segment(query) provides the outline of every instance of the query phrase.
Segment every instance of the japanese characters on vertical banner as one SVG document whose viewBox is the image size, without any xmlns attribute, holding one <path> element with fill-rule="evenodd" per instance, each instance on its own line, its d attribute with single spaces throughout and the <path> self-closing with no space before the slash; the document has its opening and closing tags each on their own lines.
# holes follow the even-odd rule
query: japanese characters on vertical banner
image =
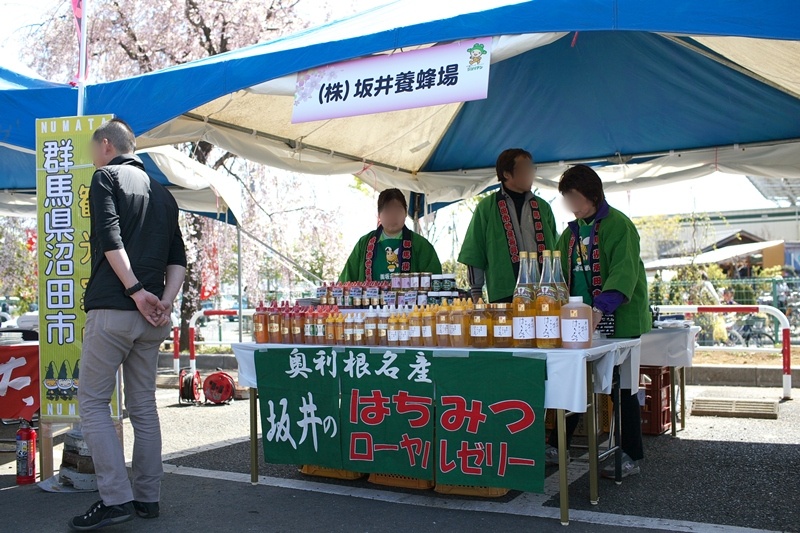
<svg viewBox="0 0 800 533">
<path fill-rule="evenodd" d="M 80 359 L 85 319 L 83 295 L 91 270 L 89 188 L 94 170 L 91 153 L 91 135 L 111 115 L 40 119 L 36 121 L 39 283 L 41 414 L 43 420 L 77 420 L 79 416 L 77 401 Z M 112 416 L 120 416 L 116 394 L 111 406 Z"/>
<path fill-rule="evenodd" d="M 545 360 L 505 353 L 434 351 L 389 348 L 305 347 L 260 350 L 256 355 L 265 461 L 273 463 L 314 465 L 370 473 L 394 474 L 455 485 L 488 486 L 542 492 L 544 476 L 544 400 Z"/>
<path fill-rule="evenodd" d="M 0 418 L 7 419 L 16 419 L 23 418 L 30 421 L 35 413 L 39 408 L 39 391 L 38 378 L 39 374 L 38 347 L 34 344 L 15 346 L 5 346 L 0 355 Z"/>
<path fill-rule="evenodd" d="M 297 348 L 262 351 L 256 361 L 256 368 L 259 383 L 269 383 L 268 387 L 259 391 L 259 397 L 262 421 L 262 439 L 266 462 L 282 464 L 308 464 L 333 468 L 342 468 L 339 422 L 339 374 L 341 366 L 341 348 L 301 346 Z"/>
<path fill-rule="evenodd" d="M 366 348 L 347 348 L 344 371 L 341 376 L 342 401 L 341 414 L 342 439 L 344 468 L 355 471 L 402 475 L 427 480 L 434 479 L 433 446 L 433 405 L 434 391 L 431 366 L 431 351 Z"/>
</svg>

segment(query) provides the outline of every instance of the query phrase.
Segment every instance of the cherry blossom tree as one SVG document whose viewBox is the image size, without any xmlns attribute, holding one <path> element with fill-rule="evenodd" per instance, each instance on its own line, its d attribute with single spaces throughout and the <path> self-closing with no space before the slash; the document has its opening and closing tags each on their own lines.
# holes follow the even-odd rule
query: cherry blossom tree
<svg viewBox="0 0 800 533">
<path fill-rule="evenodd" d="M 257 238 L 244 237 L 242 251 L 237 249 L 235 227 L 187 213 L 181 221 L 186 243 L 189 266 L 181 297 L 182 349 L 188 342 L 188 319 L 199 307 L 204 280 L 206 288 L 235 280 L 235 254 L 241 251 L 243 260 L 242 278 L 251 304 L 257 299 L 275 297 L 267 292 L 296 284 L 299 270 L 311 270 L 330 278 L 342 262 L 340 247 L 336 243 L 335 213 L 318 209 L 310 201 L 308 178 L 269 170 L 237 158 L 203 141 L 180 147 L 194 158 L 216 170 L 238 175 L 245 191 L 243 230 Z M 89 78 L 93 81 L 112 80 L 140 74 L 237 49 L 302 29 L 305 24 L 295 13 L 299 0 L 92 0 L 88 26 Z M 78 46 L 70 2 L 53 2 L 42 24 L 31 27 L 22 60 L 49 80 L 66 82 L 74 79 L 78 63 Z M 297 255 L 300 261 L 300 269 L 273 258 Z M 267 244 L 274 252 L 267 253 L 263 244 Z M 265 286 L 264 279 L 271 280 L 272 287 Z M 327 9 L 326 4 L 317 3 L 321 9 Z"/>
</svg>

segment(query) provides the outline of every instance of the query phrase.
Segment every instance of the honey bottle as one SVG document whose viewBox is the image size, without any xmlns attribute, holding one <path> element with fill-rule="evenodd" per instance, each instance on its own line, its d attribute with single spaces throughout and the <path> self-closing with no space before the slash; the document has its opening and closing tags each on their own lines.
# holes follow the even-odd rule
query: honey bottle
<svg viewBox="0 0 800 533">
<path fill-rule="evenodd" d="M 533 284 L 529 277 L 530 273 L 529 258 L 527 252 L 523 251 L 520 254 L 520 261 L 518 278 L 512 303 L 513 309 L 513 343 L 515 348 L 535 348 L 535 315 Z"/>
<path fill-rule="evenodd" d="M 326 344 L 331 346 L 336 344 L 335 331 L 335 325 L 337 316 L 333 313 L 329 313 L 325 320 L 325 340 Z"/>
<path fill-rule="evenodd" d="M 374 346 L 378 345 L 378 314 L 371 304 L 366 314 L 364 323 L 365 335 L 365 346 Z"/>
<path fill-rule="evenodd" d="M 254 315 L 254 330 L 255 342 L 260 344 L 269 343 L 268 326 L 268 316 L 264 307 L 263 301 L 258 303 L 259 304 Z"/>
<path fill-rule="evenodd" d="M 345 346 L 345 319 L 344 315 L 340 311 L 336 316 L 334 327 L 334 339 L 335 345 L 340 346 Z"/>
<path fill-rule="evenodd" d="M 295 308 L 292 313 L 291 319 L 292 329 L 292 344 L 301 345 L 305 343 L 304 332 L 304 311 L 300 308 Z"/>
<path fill-rule="evenodd" d="M 560 304 L 563 306 L 569 303 L 570 293 L 569 289 L 563 275 L 561 252 L 559 251 L 553 251 L 553 262 L 552 266 L 553 274 L 553 282 L 556 288 L 558 295 Z"/>
<path fill-rule="evenodd" d="M 460 299 L 456 299 L 450 311 L 450 346 L 459 348 L 462 347 L 467 347 L 467 335 L 464 329 L 464 325 L 463 321 L 465 316 L 464 307 Z"/>
<path fill-rule="evenodd" d="M 415 305 L 409 315 L 409 346 L 416 347 L 422 346 L 422 311 Z"/>
<path fill-rule="evenodd" d="M 399 346 L 400 333 L 399 329 L 399 323 L 398 319 L 393 312 L 388 319 L 387 345 L 391 347 L 395 347 Z"/>
<path fill-rule="evenodd" d="M 567 305 L 561 307 L 561 329 L 562 347 L 566 349 L 587 349 L 592 347 L 592 326 L 593 315 L 591 307 L 585 304 L 581 296 L 570 297 Z"/>
<path fill-rule="evenodd" d="M 276 302 L 273 302 L 268 314 L 268 330 L 269 342 L 277 344 L 281 343 L 281 311 Z"/>
<path fill-rule="evenodd" d="M 513 345 L 513 311 L 510 304 L 504 303 L 494 304 L 494 309 L 492 310 L 493 342 L 495 348 L 511 348 Z"/>
<path fill-rule="evenodd" d="M 354 338 L 353 315 L 349 313 L 344 317 L 344 342 L 346 346 L 352 346 L 354 342 Z"/>
<path fill-rule="evenodd" d="M 470 329 L 471 343 L 474 348 L 484 349 L 493 347 L 493 322 L 491 312 L 483 301 L 484 300 L 480 299 L 475 306 L 470 318 Z"/>
<path fill-rule="evenodd" d="M 321 311 L 319 308 L 315 314 L 315 333 L 314 344 L 321 345 L 325 345 L 326 333 L 326 324 L 327 316 L 330 311 L 323 308 Z"/>
<path fill-rule="evenodd" d="M 422 346 L 429 347 L 434 347 L 436 344 L 436 339 L 434 335 L 435 327 L 435 320 L 433 308 L 430 305 L 426 305 L 421 314 L 421 320 L 422 324 L 421 329 Z"/>
<path fill-rule="evenodd" d="M 409 317 L 409 316 L 404 309 L 399 313 L 398 320 L 398 324 L 399 334 L 398 345 L 406 347 L 410 345 Z"/>
<path fill-rule="evenodd" d="M 377 346 L 388 346 L 388 335 L 390 314 L 386 305 L 378 312 L 378 331 Z"/>
<path fill-rule="evenodd" d="M 450 309 L 445 299 L 442 303 L 438 308 L 435 316 L 436 320 L 436 345 L 439 347 L 450 347 Z"/>
<path fill-rule="evenodd" d="M 535 301 L 536 323 L 536 347 L 546 349 L 561 348 L 561 336 L 560 327 L 561 307 L 557 288 L 554 282 L 553 273 L 553 266 L 550 251 L 543 251 L 542 278 Z"/>
<path fill-rule="evenodd" d="M 356 346 L 365 346 L 365 324 L 364 315 L 361 313 L 356 313 L 356 314 L 353 320 L 353 344 Z"/>
</svg>

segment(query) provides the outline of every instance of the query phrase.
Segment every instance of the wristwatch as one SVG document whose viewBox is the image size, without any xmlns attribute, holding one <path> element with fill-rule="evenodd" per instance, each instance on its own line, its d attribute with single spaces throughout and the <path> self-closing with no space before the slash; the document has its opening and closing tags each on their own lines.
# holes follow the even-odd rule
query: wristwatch
<svg viewBox="0 0 800 533">
<path fill-rule="evenodd" d="M 141 282 L 137 282 L 136 284 L 131 287 L 126 289 L 124 292 L 125 296 L 129 297 L 136 293 L 144 288 L 142 283 Z"/>
</svg>

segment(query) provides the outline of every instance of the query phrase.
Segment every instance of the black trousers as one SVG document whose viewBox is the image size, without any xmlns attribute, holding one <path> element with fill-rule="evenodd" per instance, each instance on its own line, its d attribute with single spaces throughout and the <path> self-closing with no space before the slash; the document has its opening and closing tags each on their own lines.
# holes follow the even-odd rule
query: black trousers
<svg viewBox="0 0 800 533">
<path fill-rule="evenodd" d="M 638 395 L 631 395 L 631 389 L 620 389 L 621 401 L 620 409 L 621 417 L 621 448 L 632 460 L 636 461 L 644 458 L 642 433 L 641 428 L 641 414 Z M 582 414 L 576 413 L 566 418 L 566 425 L 567 447 L 571 445 L 572 436 L 580 422 Z M 552 428 L 548 442 L 553 447 L 558 447 L 558 437 L 557 428 Z"/>
</svg>

